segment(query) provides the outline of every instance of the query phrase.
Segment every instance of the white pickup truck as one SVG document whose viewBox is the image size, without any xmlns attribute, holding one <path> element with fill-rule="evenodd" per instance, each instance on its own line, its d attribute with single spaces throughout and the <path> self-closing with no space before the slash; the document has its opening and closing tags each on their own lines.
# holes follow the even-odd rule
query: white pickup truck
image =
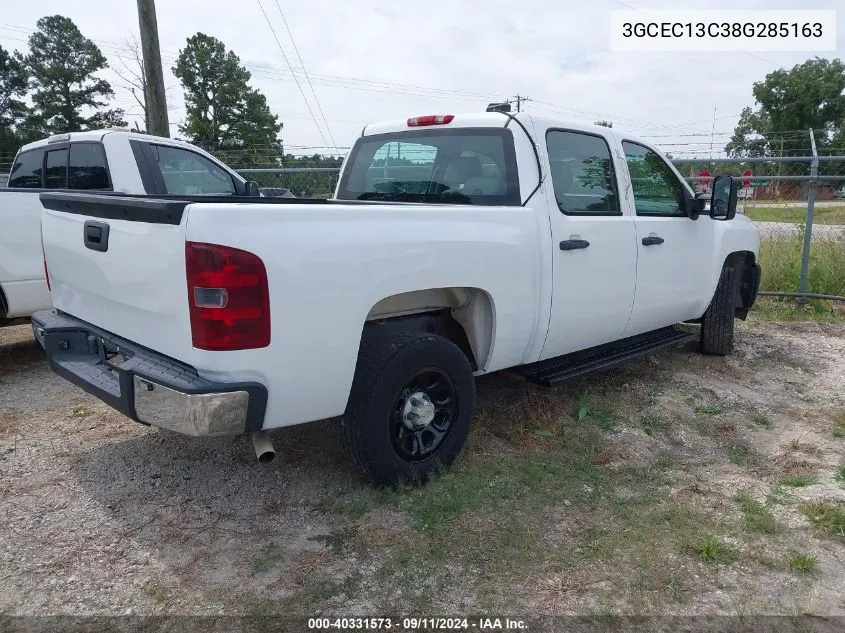
<svg viewBox="0 0 845 633">
<path fill-rule="evenodd" d="M 121 129 L 109 129 L 56 135 L 24 146 L 16 156 L 6 188 L 0 188 L 0 213 L 3 228 L 0 232 L 0 326 L 15 324 L 34 312 L 51 306 L 44 269 L 40 227 L 42 208 L 37 193 L 47 190 L 94 191 L 157 195 L 258 195 L 252 185 L 201 149 L 181 141 L 134 133 Z"/>
<path fill-rule="evenodd" d="M 336 428 L 355 463 L 376 482 L 425 481 L 436 466 L 452 463 L 465 442 L 476 402 L 473 376 L 513 368 L 542 385 L 588 374 L 657 349 L 699 338 L 703 352 L 723 355 L 731 352 L 735 317 L 743 318 L 757 297 L 759 233 L 746 217 L 735 215 L 738 183 L 726 176 L 715 179 L 710 213 L 660 151 L 615 129 L 568 123 L 528 114 L 491 113 L 427 116 L 367 126 L 344 162 L 334 200 L 178 200 L 42 192 L 44 248 L 55 310 L 33 315 L 32 324 L 54 370 L 137 421 L 193 435 L 253 434 L 259 459 L 272 456 L 265 430 L 342 415 Z M 683 322 L 700 323 L 700 328 L 673 328 Z"/>
</svg>

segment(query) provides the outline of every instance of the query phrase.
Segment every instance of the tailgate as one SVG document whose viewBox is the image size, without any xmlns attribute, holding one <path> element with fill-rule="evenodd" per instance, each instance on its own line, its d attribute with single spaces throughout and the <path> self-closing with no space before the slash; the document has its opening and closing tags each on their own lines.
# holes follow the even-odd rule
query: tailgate
<svg viewBox="0 0 845 633">
<path fill-rule="evenodd" d="M 186 211 L 187 202 L 118 196 L 62 193 L 42 193 L 42 236 L 51 289 L 53 306 L 58 310 L 136 343 L 185 362 L 191 362 L 193 350 L 188 306 L 185 257 Z"/>
</svg>

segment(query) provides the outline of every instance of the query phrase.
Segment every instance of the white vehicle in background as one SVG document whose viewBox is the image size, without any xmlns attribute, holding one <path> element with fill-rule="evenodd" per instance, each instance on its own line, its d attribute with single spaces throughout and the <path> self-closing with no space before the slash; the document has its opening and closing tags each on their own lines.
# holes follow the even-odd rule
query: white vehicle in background
<svg viewBox="0 0 845 633">
<path fill-rule="evenodd" d="M 16 156 L 5 188 L 0 188 L 0 213 L 3 219 L 3 229 L 0 233 L 0 326 L 18 323 L 36 311 L 51 308 L 51 303 L 44 268 L 40 226 L 42 207 L 37 194 L 46 190 L 92 191 L 141 195 L 202 195 L 235 196 L 258 195 L 255 187 L 207 153 L 189 143 L 126 131 L 109 129 L 56 135 L 24 146 Z"/>
<path fill-rule="evenodd" d="M 734 318 L 743 318 L 755 301 L 760 277 L 758 231 L 745 216 L 735 216 L 739 182 L 727 176 L 715 178 L 709 216 L 681 175 L 655 147 L 617 130 L 498 110 L 475 114 L 426 116 L 366 126 L 343 165 L 334 200 L 167 198 L 42 192 L 44 245 L 55 310 L 36 313 L 31 322 L 54 370 L 138 422 L 194 435 L 253 434 L 259 460 L 273 457 L 265 430 L 343 415 L 337 428 L 354 462 L 376 482 L 425 481 L 437 466 L 451 464 L 464 444 L 473 415 L 476 389 L 473 376 L 511 368 L 544 385 L 594 373 L 635 357 L 696 339 L 705 353 L 723 355 L 732 350 Z M 701 324 L 695 331 L 673 327 L 685 321 Z"/>
</svg>

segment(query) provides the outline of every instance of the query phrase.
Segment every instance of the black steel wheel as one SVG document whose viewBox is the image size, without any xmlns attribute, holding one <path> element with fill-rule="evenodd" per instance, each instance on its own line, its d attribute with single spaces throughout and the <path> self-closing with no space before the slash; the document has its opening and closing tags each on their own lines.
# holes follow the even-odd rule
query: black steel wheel
<svg viewBox="0 0 845 633">
<path fill-rule="evenodd" d="M 372 479 L 383 484 L 424 483 L 437 468 L 447 466 L 453 462 L 466 440 L 474 409 L 475 388 L 471 365 L 463 352 L 449 340 L 433 334 L 418 332 L 367 335 L 362 343 L 351 394 L 343 421 L 345 445 L 352 460 Z"/>
</svg>

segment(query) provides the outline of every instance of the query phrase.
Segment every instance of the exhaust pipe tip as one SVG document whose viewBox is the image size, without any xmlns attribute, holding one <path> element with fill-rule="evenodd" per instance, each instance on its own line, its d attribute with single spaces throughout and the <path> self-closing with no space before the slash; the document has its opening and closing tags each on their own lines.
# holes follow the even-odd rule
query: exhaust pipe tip
<svg viewBox="0 0 845 633">
<path fill-rule="evenodd" d="M 252 434 L 252 437 L 254 448 L 258 462 L 264 464 L 269 463 L 274 460 L 276 453 L 275 449 L 267 433 L 262 431 L 263 432 L 257 432 Z"/>
</svg>

